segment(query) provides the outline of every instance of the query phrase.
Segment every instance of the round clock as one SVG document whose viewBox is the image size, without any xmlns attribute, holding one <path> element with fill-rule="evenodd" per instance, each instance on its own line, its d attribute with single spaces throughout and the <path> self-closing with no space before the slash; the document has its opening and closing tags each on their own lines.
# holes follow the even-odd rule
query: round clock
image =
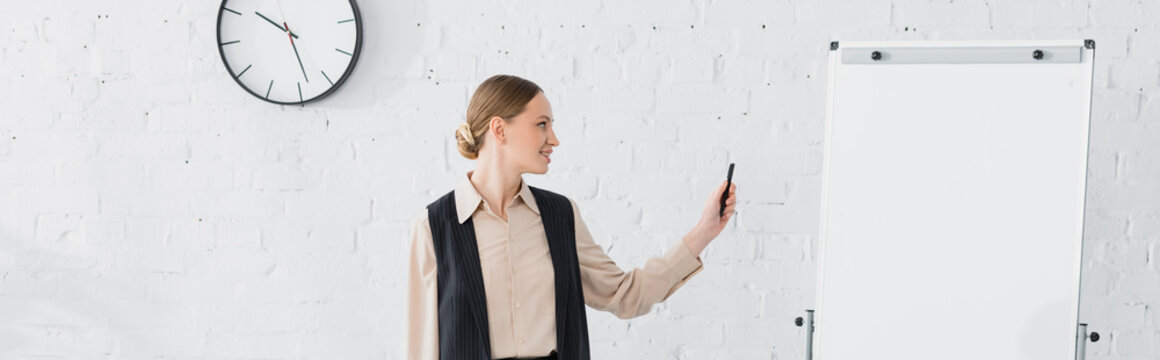
<svg viewBox="0 0 1160 360">
<path fill-rule="evenodd" d="M 350 75 L 361 52 L 362 36 L 360 13 L 354 0 L 223 0 L 218 14 L 217 37 L 220 55 L 230 74 L 239 85 L 252 95 L 269 102 L 286 105 L 302 104 L 323 98 L 337 89 Z"/>
</svg>

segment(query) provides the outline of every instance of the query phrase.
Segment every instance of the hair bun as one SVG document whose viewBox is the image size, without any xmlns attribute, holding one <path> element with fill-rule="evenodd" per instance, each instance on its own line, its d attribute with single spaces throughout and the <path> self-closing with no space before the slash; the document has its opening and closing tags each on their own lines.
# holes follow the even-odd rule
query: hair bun
<svg viewBox="0 0 1160 360">
<path fill-rule="evenodd" d="M 458 131 L 459 133 L 469 145 L 474 146 L 476 142 L 474 137 L 471 132 L 469 124 L 465 122 L 460 124 Z"/>
</svg>

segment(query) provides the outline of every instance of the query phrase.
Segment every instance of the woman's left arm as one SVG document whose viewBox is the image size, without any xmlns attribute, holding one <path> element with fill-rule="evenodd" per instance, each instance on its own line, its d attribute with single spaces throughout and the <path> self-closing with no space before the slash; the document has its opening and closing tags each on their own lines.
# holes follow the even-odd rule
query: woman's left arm
<svg viewBox="0 0 1160 360">
<path fill-rule="evenodd" d="M 607 311 L 623 319 L 636 317 L 648 313 L 654 304 L 664 301 L 693 276 L 704 268 L 697 254 L 719 233 L 732 215 L 732 205 L 727 206 L 725 216 L 717 223 L 707 223 L 703 221 L 680 242 L 673 245 L 664 255 L 648 260 L 644 266 L 626 272 L 616 265 L 600 246 L 595 243 L 580 214 L 578 207 L 572 202 L 576 232 L 576 238 L 582 285 L 586 304 L 596 309 Z M 710 204 L 714 206 L 712 215 L 716 217 L 720 204 Z M 723 183 L 716 193 L 718 201 L 724 187 Z M 726 204 L 732 204 L 736 200 L 731 196 Z M 702 228 L 702 223 L 716 226 Z M 694 245 L 699 245 L 695 253 Z"/>
</svg>

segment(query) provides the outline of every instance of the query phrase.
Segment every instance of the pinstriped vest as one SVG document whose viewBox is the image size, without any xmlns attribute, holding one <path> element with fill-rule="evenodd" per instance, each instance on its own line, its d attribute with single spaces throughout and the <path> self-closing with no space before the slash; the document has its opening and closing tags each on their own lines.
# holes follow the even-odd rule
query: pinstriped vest
<svg viewBox="0 0 1160 360">
<path fill-rule="evenodd" d="M 453 190 L 427 206 L 437 264 L 439 353 L 442 360 L 491 360 L 491 352 L 485 293 L 473 223 L 471 217 L 462 224 L 458 223 Z M 566 197 L 553 192 L 529 186 L 540 211 L 554 269 L 557 354 L 559 360 L 590 360 L 587 324 L 575 239 L 574 216 L 570 202 Z"/>
</svg>

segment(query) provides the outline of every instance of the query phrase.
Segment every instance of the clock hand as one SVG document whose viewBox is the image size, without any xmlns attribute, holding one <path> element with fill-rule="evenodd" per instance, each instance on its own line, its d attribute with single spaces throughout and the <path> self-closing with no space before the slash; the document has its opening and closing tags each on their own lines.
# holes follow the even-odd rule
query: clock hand
<svg viewBox="0 0 1160 360">
<path fill-rule="evenodd" d="M 295 54 L 301 70 L 306 81 L 309 82 L 308 78 L 305 71 L 300 57 L 292 36 L 288 36 Z M 289 29 L 287 24 L 283 21 L 283 25 L 285 28 L 285 30 L 288 34 L 292 34 Z"/>
<path fill-rule="evenodd" d="M 293 38 L 298 38 L 298 35 L 294 34 L 294 33 L 284 29 L 283 30 L 283 26 L 278 25 L 277 23 L 265 16 L 256 11 L 255 10 L 255 14 L 256 14 L 263 19 L 267 21 L 279 29 L 290 34 Z"/>
<path fill-rule="evenodd" d="M 281 16 L 284 21 L 287 19 L 288 19 L 284 12 L 283 8 L 280 3 L 280 0 L 275 0 L 277 7 Z"/>
</svg>

